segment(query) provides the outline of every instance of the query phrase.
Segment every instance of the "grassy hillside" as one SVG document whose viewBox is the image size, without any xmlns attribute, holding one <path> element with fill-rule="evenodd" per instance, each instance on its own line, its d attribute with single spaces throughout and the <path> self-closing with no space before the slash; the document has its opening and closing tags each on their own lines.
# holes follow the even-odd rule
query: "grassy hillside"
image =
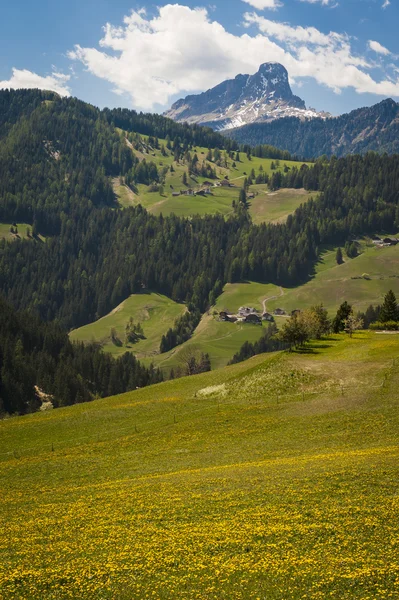
<svg viewBox="0 0 399 600">
<path fill-rule="evenodd" d="M 139 357 L 150 356 L 158 352 L 161 339 L 177 318 L 185 312 L 186 307 L 160 294 L 142 292 L 144 293 L 132 295 L 107 315 L 95 322 L 75 330 L 70 333 L 71 340 L 88 343 L 93 342 L 99 342 L 103 344 L 104 351 L 109 352 L 114 355 L 120 355 L 127 351 L 131 351 Z M 145 338 L 134 344 L 125 345 L 125 327 L 132 316 L 135 324 L 140 322 L 144 331 Z M 115 328 L 117 336 L 121 341 L 122 345 L 117 345 L 112 341 L 110 331 Z"/>
<path fill-rule="evenodd" d="M 241 305 L 252 306 L 262 312 L 263 300 L 280 293 L 280 289 L 272 284 L 261 284 L 254 282 L 236 284 L 227 284 L 212 310 L 203 316 L 191 339 L 184 344 L 164 354 L 156 356 L 144 361 L 144 364 L 148 364 L 152 361 L 156 366 L 168 371 L 181 365 L 181 358 L 185 353 L 187 348 L 195 348 L 198 352 L 209 353 L 213 370 L 225 366 L 239 349 L 245 341 L 256 342 L 264 331 L 263 327 L 251 324 L 219 322 L 219 313 L 222 309 L 235 313 Z"/>
<path fill-rule="evenodd" d="M 227 284 L 209 315 L 205 315 L 190 341 L 182 346 L 162 356 L 154 357 L 154 363 L 166 370 L 179 365 L 179 354 L 184 352 L 188 346 L 195 346 L 201 351 L 210 353 L 213 368 L 224 367 L 245 341 L 255 342 L 261 336 L 263 329 L 254 325 L 219 322 L 214 312 L 225 310 L 236 312 L 240 306 L 250 306 L 260 310 L 272 311 L 279 307 L 289 312 L 297 308 L 302 309 L 309 308 L 314 304 L 323 303 L 332 317 L 335 313 L 339 305 L 345 300 L 352 304 L 355 311 L 364 310 L 371 304 L 381 304 L 388 290 L 392 289 L 399 298 L 399 247 L 377 248 L 364 240 L 361 246 L 362 254 L 353 260 L 344 255 L 345 263 L 337 266 L 335 259 L 336 249 L 331 248 L 324 251 L 316 267 L 314 276 L 305 284 L 289 290 L 274 285 L 251 282 L 232 284 Z M 284 318 L 277 317 L 276 321 L 279 326 L 284 322 Z"/>
<path fill-rule="evenodd" d="M 149 186 L 139 184 L 134 192 L 116 177 L 113 182 L 115 193 L 121 206 L 141 204 L 150 212 L 156 215 L 162 214 L 166 216 L 172 213 L 182 217 L 219 213 L 225 215 L 232 214 L 232 201 L 237 200 L 245 177 L 250 175 L 253 168 L 257 176 L 261 169 L 270 176 L 273 162 L 276 169 L 282 171 L 286 167 L 301 166 L 303 162 L 281 161 L 252 157 L 250 161 L 245 153 L 240 153 L 240 161 L 234 161 L 228 157 L 226 165 L 220 166 L 206 160 L 208 149 L 199 147 L 193 150 L 191 154 L 196 150 L 200 165 L 207 162 L 216 169 L 217 177 L 221 180 L 227 176 L 235 188 L 212 188 L 212 194 L 205 197 L 199 196 L 173 196 L 173 194 L 191 188 L 196 191 L 208 178 L 197 176 L 189 177 L 187 164 L 183 161 L 175 162 L 172 151 L 165 149 L 166 155 L 161 152 L 162 145 L 166 146 L 166 140 L 159 140 L 160 149 L 148 145 L 148 136 L 140 136 L 143 143 L 141 150 L 133 149 L 139 160 L 153 161 L 159 170 L 173 166 L 173 172 L 167 171 L 162 193 L 151 191 Z M 280 190 L 271 194 L 266 185 L 252 185 L 249 191 L 257 195 L 251 202 L 250 212 L 255 222 L 278 222 L 283 220 L 312 195 L 304 190 Z M 182 181 L 184 172 L 188 176 L 187 186 Z M 210 182 L 217 183 L 218 179 Z M 123 131 L 117 130 L 123 135 Z"/>
<path fill-rule="evenodd" d="M 32 226 L 28 224 L 24 223 L 17 223 L 17 233 L 11 233 L 10 231 L 11 223 L 0 223 L 0 239 L 4 239 L 7 241 L 14 241 L 22 239 L 33 239 L 32 237 L 27 235 L 28 229 L 32 232 Z M 44 236 L 39 235 L 38 238 L 42 241 L 46 240 Z"/>
<path fill-rule="evenodd" d="M 296 308 L 303 309 L 322 302 L 332 317 L 341 303 L 345 299 L 353 305 L 355 311 L 364 310 L 371 304 L 381 304 L 384 296 L 390 288 L 399 296 L 399 247 L 377 248 L 364 240 L 361 246 L 362 254 L 353 260 L 344 255 L 345 261 L 341 266 L 335 263 L 336 248 L 329 248 L 324 251 L 316 267 L 314 276 L 304 285 L 289 289 L 270 284 L 251 282 L 227 284 L 209 313 L 204 315 L 192 338 L 184 344 L 162 355 L 157 354 L 161 337 L 184 308 L 159 295 L 154 296 L 161 305 L 150 313 L 150 319 L 143 324 L 148 339 L 132 346 L 130 350 L 136 353 L 148 365 L 152 362 L 166 372 L 181 365 L 181 358 L 188 347 L 193 347 L 200 352 L 209 353 L 213 369 L 225 366 L 245 341 L 255 342 L 263 334 L 263 328 L 256 325 L 219 322 L 218 313 L 223 310 L 235 313 L 240 306 L 251 306 L 259 310 L 272 311 L 277 308 L 282 308 L 289 312 Z M 105 350 L 117 354 L 123 353 L 127 348 L 114 346 L 110 339 L 110 329 L 115 326 L 123 339 L 123 329 L 130 315 L 136 320 L 135 313 L 142 319 L 141 306 L 145 308 L 146 298 L 132 296 L 127 305 L 123 304 L 109 315 L 92 324 L 72 332 L 71 337 L 82 341 L 103 341 Z M 285 319 L 276 318 L 278 325 Z"/>
<path fill-rule="evenodd" d="M 313 346 L 313 353 L 260 356 L 224 370 L 162 384 L 117 397 L 0 422 L 2 498 L 0 552 L 0 587 L 4 600 L 19 598 L 47 600 L 70 598 L 131 600 L 192 598 L 217 600 L 259 598 L 278 600 L 396 598 L 399 581 L 397 556 L 399 455 L 398 436 L 399 336 L 362 333 L 351 339 L 338 336 Z"/>
<path fill-rule="evenodd" d="M 364 243 L 362 247 L 362 254 L 353 259 L 345 258 L 344 264 L 338 266 L 335 259 L 336 249 L 332 248 L 324 251 L 319 263 L 316 267 L 315 275 L 308 283 L 296 288 L 284 290 L 284 296 L 270 301 L 267 305 L 268 310 L 281 307 L 289 311 L 298 308 L 305 308 L 321 302 L 332 313 L 336 311 L 340 303 L 345 299 L 352 304 L 355 310 L 364 310 L 371 304 L 377 305 L 382 303 L 384 295 L 391 289 L 399 296 L 399 247 L 378 248 Z"/>
<path fill-rule="evenodd" d="M 252 192 L 258 194 L 250 201 L 251 205 L 250 212 L 254 223 L 259 224 L 263 222 L 281 223 L 286 221 L 288 215 L 293 213 L 300 205 L 312 197 L 318 196 L 313 192 L 309 192 L 303 189 L 280 189 L 276 191 L 269 191 L 267 186 L 263 185 L 255 185 L 250 188 Z"/>
</svg>

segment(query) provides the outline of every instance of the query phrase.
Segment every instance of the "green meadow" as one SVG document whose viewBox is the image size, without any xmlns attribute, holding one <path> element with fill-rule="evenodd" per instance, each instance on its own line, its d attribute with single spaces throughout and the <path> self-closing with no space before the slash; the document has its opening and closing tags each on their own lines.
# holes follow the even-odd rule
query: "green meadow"
<svg viewBox="0 0 399 600">
<path fill-rule="evenodd" d="M 95 342 L 103 344 L 104 351 L 109 352 L 114 355 L 120 355 L 127 351 L 133 352 L 140 358 L 154 355 L 159 352 L 159 347 L 162 337 L 173 324 L 175 320 L 185 312 L 186 307 L 158 293 L 145 292 L 132 295 L 119 305 L 110 313 L 97 321 L 72 331 L 70 335 L 72 340 L 88 343 Z M 144 333 L 145 339 L 141 339 L 135 344 L 125 344 L 125 328 L 131 316 L 135 324 L 141 323 Z M 113 343 L 111 335 L 111 329 L 115 329 L 118 338 L 121 342 L 120 346 Z"/>
<path fill-rule="evenodd" d="M 227 158 L 227 167 L 209 163 L 215 168 L 219 181 L 227 176 L 234 187 L 228 188 L 211 188 L 211 194 L 206 196 L 174 196 L 172 194 L 190 189 L 199 189 L 202 184 L 210 179 L 198 176 L 190 176 L 185 186 L 182 181 L 183 173 L 188 174 L 187 165 L 182 162 L 175 162 L 172 151 L 166 150 L 166 156 L 159 150 L 146 145 L 141 151 L 133 150 L 139 159 L 155 163 L 159 169 L 173 166 L 174 172 L 167 171 L 162 193 L 150 191 L 149 186 L 139 184 L 136 190 L 132 190 L 116 177 L 113 182 L 116 198 L 122 207 L 140 204 L 153 214 L 166 216 L 173 213 L 181 217 L 187 217 L 195 215 L 218 214 L 227 215 L 232 214 L 232 202 L 237 200 L 245 178 L 254 169 L 256 176 L 261 168 L 265 173 L 272 174 L 271 165 L 275 163 L 275 169 L 282 171 L 286 165 L 289 169 L 295 166 L 299 168 L 304 163 L 300 162 L 256 158 L 252 156 L 250 161 L 245 153 L 240 153 L 240 162 Z M 248 193 L 255 193 L 255 198 L 250 200 L 250 213 L 255 223 L 268 222 L 281 222 L 312 195 L 304 190 L 280 190 L 270 193 L 266 185 L 252 185 Z M 208 148 L 197 147 L 192 153 L 196 152 L 200 165 L 206 161 Z M 143 135 L 141 138 L 144 144 L 148 144 L 148 137 Z M 159 140 L 160 147 L 167 144 L 165 140 Z M 217 179 L 210 182 L 216 183 Z"/>
<path fill-rule="evenodd" d="M 314 276 L 306 283 L 298 287 L 283 290 L 285 296 L 270 301 L 267 305 L 268 311 L 280 307 L 290 312 L 296 308 L 307 308 L 318 303 L 322 303 L 332 315 L 337 309 L 340 303 L 345 299 L 352 304 L 355 311 L 364 311 L 371 304 L 381 304 L 386 293 L 391 289 L 399 296 L 399 246 L 379 248 L 363 242 L 362 247 L 362 254 L 352 259 L 345 256 L 345 262 L 341 265 L 337 265 L 335 258 L 336 248 L 326 249 L 322 254 L 319 262 L 316 266 Z"/>
<path fill-rule="evenodd" d="M 32 237 L 28 237 L 27 233 L 28 229 L 32 232 L 32 226 L 28 224 L 24 223 L 17 223 L 17 234 L 10 232 L 11 223 L 0 223 L 0 239 L 4 239 L 8 241 L 14 241 L 24 239 L 33 239 Z M 45 241 L 45 237 L 40 235 L 39 238 L 41 241 Z"/>
<path fill-rule="evenodd" d="M 335 336 L 310 345 L 306 352 L 263 355 L 221 370 L 172 381 L 108 399 L 0 421 L 2 499 L 0 549 L 0 586 L 2 599 L 56 600 L 138 600 L 153 599 L 263 600 L 392 599 L 398 596 L 399 579 L 398 554 L 399 407 L 399 336 L 363 332 L 352 337 Z"/>
</svg>

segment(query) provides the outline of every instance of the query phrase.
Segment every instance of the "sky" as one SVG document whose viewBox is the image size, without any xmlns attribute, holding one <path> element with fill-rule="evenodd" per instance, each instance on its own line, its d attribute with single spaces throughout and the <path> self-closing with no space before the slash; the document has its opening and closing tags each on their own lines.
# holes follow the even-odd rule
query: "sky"
<svg viewBox="0 0 399 600">
<path fill-rule="evenodd" d="M 204 91 L 240 73 L 254 74 L 261 64 L 270 61 L 279 62 L 287 68 L 293 92 L 305 100 L 307 106 L 336 115 L 364 106 L 369 106 L 390 97 L 399 102 L 399 37 L 397 33 L 399 10 L 396 0 L 213 0 L 209 3 L 199 0 L 181 0 L 177 3 L 125 0 L 3 0 L 0 23 L 0 88 L 34 88 L 51 89 L 62 95 L 72 95 L 100 107 L 125 107 L 148 112 L 162 112 L 179 98 Z"/>
</svg>

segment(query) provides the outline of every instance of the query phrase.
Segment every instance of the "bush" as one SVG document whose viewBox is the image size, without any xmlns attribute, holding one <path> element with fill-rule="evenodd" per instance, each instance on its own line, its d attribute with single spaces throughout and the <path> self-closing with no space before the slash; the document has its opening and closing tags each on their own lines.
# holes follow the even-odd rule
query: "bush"
<svg viewBox="0 0 399 600">
<path fill-rule="evenodd" d="M 384 323 L 380 322 L 371 323 L 369 327 L 372 330 L 379 330 L 398 331 L 399 329 L 399 322 L 397 321 L 389 321 Z"/>
</svg>

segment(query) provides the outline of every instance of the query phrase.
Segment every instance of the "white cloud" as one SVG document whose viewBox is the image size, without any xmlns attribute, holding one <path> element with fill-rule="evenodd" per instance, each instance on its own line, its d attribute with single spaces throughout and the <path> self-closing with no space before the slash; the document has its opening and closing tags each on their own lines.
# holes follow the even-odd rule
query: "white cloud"
<svg viewBox="0 0 399 600">
<path fill-rule="evenodd" d="M 250 5 L 259 10 L 266 10 L 264 9 L 276 10 L 284 4 L 278 0 L 243 0 L 241 1 L 245 2 Z"/>
<path fill-rule="evenodd" d="M 334 0 L 300 0 L 303 2 L 307 2 L 312 4 L 316 4 L 316 3 L 320 4 L 324 6 L 330 6 L 332 3 L 334 8 L 335 7 L 338 6 L 338 2 L 337 4 Z M 390 0 L 385 0 L 388 1 Z"/>
<path fill-rule="evenodd" d="M 62 96 L 70 96 L 70 90 L 67 85 L 67 83 L 70 79 L 70 75 L 63 74 L 55 71 L 50 75 L 44 77 L 25 69 L 21 70 L 13 68 L 11 78 L 8 80 L 0 81 L 0 89 L 6 89 L 10 88 L 17 89 L 33 89 L 37 88 L 56 92 Z"/>
<path fill-rule="evenodd" d="M 390 0 L 384 0 L 382 7 L 383 9 L 387 8 L 391 4 Z"/>
<path fill-rule="evenodd" d="M 385 55 L 389 55 L 391 54 L 389 50 L 378 42 L 377 41 L 369 40 L 368 42 L 369 48 L 379 54 Z"/>
<path fill-rule="evenodd" d="M 254 34 L 232 35 L 219 22 L 210 20 L 207 10 L 203 8 L 194 9 L 176 4 L 169 4 L 158 9 L 157 15 L 151 19 L 142 11 L 132 11 L 119 28 L 107 23 L 98 48 L 85 48 L 78 45 L 69 54 L 69 58 L 83 62 L 89 72 L 111 83 L 115 93 L 128 96 L 133 107 L 151 111 L 156 105 L 166 107 L 177 94 L 181 96 L 211 88 L 225 79 L 234 77 L 239 73 L 254 73 L 262 62 L 274 61 L 282 63 L 288 70 L 291 80 L 310 77 L 338 93 L 344 88 L 353 88 L 359 93 L 367 92 L 384 96 L 388 95 L 399 96 L 399 78 L 392 80 L 382 73 L 381 81 L 374 80 L 367 71 L 376 67 L 362 56 L 356 55 L 353 51 L 350 38 L 345 34 L 333 32 L 326 34 L 313 27 L 295 27 L 285 23 L 270 20 L 255 13 L 245 13 L 243 25 L 255 27 L 258 31 Z"/>
</svg>

